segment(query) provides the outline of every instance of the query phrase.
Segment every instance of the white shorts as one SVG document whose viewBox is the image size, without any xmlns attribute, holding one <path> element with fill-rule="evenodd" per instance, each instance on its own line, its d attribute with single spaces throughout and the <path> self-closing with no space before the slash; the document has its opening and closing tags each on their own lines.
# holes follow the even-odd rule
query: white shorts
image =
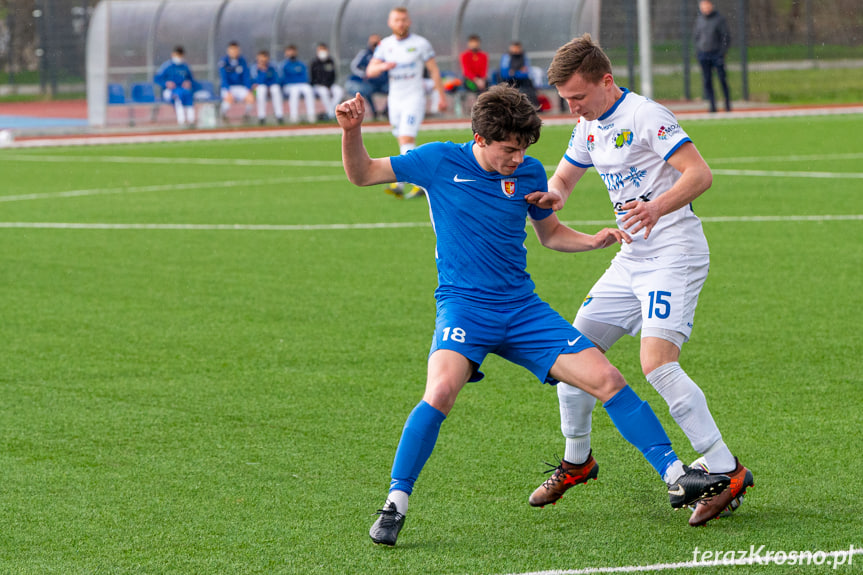
<svg viewBox="0 0 863 575">
<path fill-rule="evenodd" d="M 593 287 L 580 308 L 577 318 L 617 326 L 634 336 L 641 330 L 642 337 L 653 336 L 672 339 L 661 335 L 665 332 L 676 332 L 683 335 L 682 341 L 688 341 L 693 327 L 694 315 L 700 292 L 706 280 L 709 268 L 709 255 L 678 255 L 649 258 L 629 258 L 618 254 L 612 261 L 610 266 Z"/>
<path fill-rule="evenodd" d="M 424 119 L 426 103 L 424 97 L 407 99 L 393 98 L 392 95 L 388 98 L 388 116 L 392 129 L 393 135 L 397 137 L 402 136 L 407 136 L 416 138 L 420 125 Z"/>
<path fill-rule="evenodd" d="M 222 100 L 226 99 L 226 95 L 230 92 L 233 97 L 235 101 L 240 102 L 244 101 L 250 93 L 251 93 L 249 89 L 242 85 L 232 85 L 227 88 L 221 88 L 221 96 Z"/>
</svg>

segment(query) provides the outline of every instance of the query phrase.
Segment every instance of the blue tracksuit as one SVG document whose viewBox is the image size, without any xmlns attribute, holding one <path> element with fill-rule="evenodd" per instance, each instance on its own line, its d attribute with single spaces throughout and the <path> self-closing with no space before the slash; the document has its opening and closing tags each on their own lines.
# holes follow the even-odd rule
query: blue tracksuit
<svg viewBox="0 0 863 575">
<path fill-rule="evenodd" d="M 255 66 L 252 73 L 252 84 L 270 86 L 280 84 L 280 79 L 275 67 L 271 63 L 264 71 L 257 66 Z"/>
<path fill-rule="evenodd" d="M 231 86 L 240 85 L 250 89 L 252 84 L 251 77 L 251 71 L 245 59 L 241 56 L 234 60 L 226 55 L 219 62 L 219 71 L 222 88 L 228 89 Z"/>
<path fill-rule="evenodd" d="M 309 83 L 308 71 L 306 65 L 302 62 L 293 58 L 292 60 L 285 60 L 282 64 L 282 78 L 283 84 L 296 84 Z"/>
<path fill-rule="evenodd" d="M 170 101 L 177 99 L 181 101 L 184 106 L 192 106 L 195 80 L 187 63 L 183 62 L 178 64 L 172 60 L 168 60 L 160 67 L 153 80 L 165 91 L 168 82 L 172 82 L 176 85 L 172 90 Z M 183 84 L 188 81 L 192 85 L 188 88 L 184 88 Z"/>
</svg>

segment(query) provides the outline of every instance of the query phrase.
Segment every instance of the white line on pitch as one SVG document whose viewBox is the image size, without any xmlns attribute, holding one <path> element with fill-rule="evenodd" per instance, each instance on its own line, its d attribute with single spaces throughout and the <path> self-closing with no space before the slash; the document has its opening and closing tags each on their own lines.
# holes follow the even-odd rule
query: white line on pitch
<svg viewBox="0 0 863 575">
<path fill-rule="evenodd" d="M 181 230 L 204 231 L 319 231 L 342 230 L 420 228 L 432 227 L 430 222 L 395 222 L 340 224 L 283 225 L 275 224 L 187 224 L 165 223 L 85 223 L 63 222 L 0 222 L 0 228 L 99 230 Z M 810 222 L 833 221 L 863 221 L 863 213 L 850 215 L 811 215 L 789 216 L 727 216 L 702 218 L 702 221 L 719 223 L 752 222 Z M 571 226 L 614 225 L 612 220 L 576 220 L 562 222 Z"/>
<path fill-rule="evenodd" d="M 776 564 L 780 565 L 788 563 L 788 553 L 781 556 L 777 555 L 753 557 L 747 557 L 731 560 L 720 559 L 705 561 L 691 561 L 672 563 L 662 563 L 650 565 L 640 565 L 609 567 L 591 567 L 578 569 L 558 570 L 548 570 L 522 573 L 513 575 L 591 575 L 603 573 L 625 573 L 648 572 L 684 569 L 697 569 L 707 567 L 762 565 Z M 850 561 L 853 556 L 863 554 L 863 548 L 855 548 L 852 545 L 851 550 L 824 552 L 824 559 L 825 567 L 829 568 L 832 564 L 834 569 L 846 564 L 845 561 Z M 843 557 L 843 562 L 834 564 L 839 557 Z M 830 563 L 825 563 L 830 556 Z"/>
<path fill-rule="evenodd" d="M 326 167 L 341 168 L 343 163 L 339 160 L 335 161 L 318 160 L 278 160 L 231 158 L 218 159 L 214 158 L 160 157 L 115 156 L 47 155 L 28 155 L 20 154 L 14 155 L 0 154 L 0 160 L 14 162 L 59 163 L 104 163 L 137 164 L 199 165 L 232 167 L 237 166 L 306 167 Z"/>
<path fill-rule="evenodd" d="M 285 231 L 346 230 L 408 228 L 432 227 L 429 222 L 405 222 L 307 225 L 249 224 L 188 224 L 126 223 L 78 223 L 46 222 L 0 222 L 0 228 L 55 229 L 110 230 L 182 230 L 205 231 Z"/>
<path fill-rule="evenodd" d="M 168 184 L 147 186 L 87 189 L 42 193 L 0 196 L 0 202 L 10 202 L 86 196 L 171 191 L 178 191 L 217 188 L 251 187 L 255 186 L 330 181 L 346 181 L 345 175 L 335 175 L 331 176 L 313 176 L 283 177 L 248 180 L 233 180 L 209 182 L 197 182 L 182 184 Z"/>
<path fill-rule="evenodd" d="M 755 157 L 751 156 L 745 157 L 711 158 L 707 159 L 709 164 L 730 163 L 754 163 L 767 162 L 771 163 L 786 162 L 828 161 L 841 160 L 852 160 L 863 159 L 863 153 L 839 153 L 835 154 L 792 155 Z"/>
<path fill-rule="evenodd" d="M 863 173 L 825 172 L 793 171 L 751 170 L 717 169 L 712 170 L 714 175 L 735 176 L 760 177 L 778 177 L 801 178 L 830 179 L 863 179 Z"/>
</svg>

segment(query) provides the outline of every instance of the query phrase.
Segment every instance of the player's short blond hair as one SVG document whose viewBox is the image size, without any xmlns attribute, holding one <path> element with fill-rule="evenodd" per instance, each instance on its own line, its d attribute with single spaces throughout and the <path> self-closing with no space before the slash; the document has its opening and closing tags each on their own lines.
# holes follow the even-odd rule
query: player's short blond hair
<svg viewBox="0 0 863 575">
<path fill-rule="evenodd" d="M 548 69 L 548 80 L 550 85 L 555 86 L 567 82 L 574 74 L 578 73 L 587 81 L 593 83 L 599 83 L 606 74 L 612 74 L 611 62 L 600 46 L 593 41 L 589 33 L 586 33 L 580 37 L 572 40 L 557 50 Z"/>
</svg>

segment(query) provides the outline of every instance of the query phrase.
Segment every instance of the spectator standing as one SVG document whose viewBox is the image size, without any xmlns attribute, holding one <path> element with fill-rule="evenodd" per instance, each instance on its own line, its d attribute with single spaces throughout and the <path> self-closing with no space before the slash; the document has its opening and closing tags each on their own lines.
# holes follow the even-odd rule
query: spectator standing
<svg viewBox="0 0 863 575">
<path fill-rule="evenodd" d="M 266 121 L 267 99 L 271 98 L 276 119 L 279 124 L 283 123 L 284 111 L 282 89 L 278 73 L 271 63 L 268 51 L 260 50 L 256 57 L 256 66 L 253 72 L 252 82 L 256 97 L 259 124 L 264 125 Z"/>
<path fill-rule="evenodd" d="M 731 38 L 726 19 L 716 10 L 712 0 L 700 0 L 699 5 L 699 13 L 696 18 L 694 30 L 694 42 L 696 50 L 696 55 L 702 70 L 704 99 L 709 102 L 711 112 L 717 112 L 713 83 L 712 72 L 716 68 L 717 75 L 724 94 L 726 112 L 731 110 L 730 94 L 725 67 L 725 56 L 730 46 Z"/>
<path fill-rule="evenodd" d="M 162 89 L 161 97 L 163 101 L 174 104 L 178 124 L 182 126 L 191 126 L 195 124 L 194 87 L 195 82 L 191 70 L 185 60 L 183 46 L 178 45 L 174 48 L 170 59 L 162 64 L 153 79 Z"/>
<path fill-rule="evenodd" d="M 312 123 L 316 122 L 315 107 L 315 97 L 309 79 L 307 66 L 299 59 L 296 45 L 288 45 L 284 51 L 285 59 L 281 66 L 284 91 L 289 101 L 289 118 L 292 123 L 297 123 L 299 119 L 299 98 L 302 97 L 305 103 L 308 122 Z"/>
<path fill-rule="evenodd" d="M 318 43 L 316 50 L 316 58 L 311 62 L 310 71 L 311 81 L 316 95 L 321 100 L 328 119 L 335 119 L 335 107 L 343 100 L 344 90 L 336 81 L 336 66 L 325 43 Z"/>
</svg>

